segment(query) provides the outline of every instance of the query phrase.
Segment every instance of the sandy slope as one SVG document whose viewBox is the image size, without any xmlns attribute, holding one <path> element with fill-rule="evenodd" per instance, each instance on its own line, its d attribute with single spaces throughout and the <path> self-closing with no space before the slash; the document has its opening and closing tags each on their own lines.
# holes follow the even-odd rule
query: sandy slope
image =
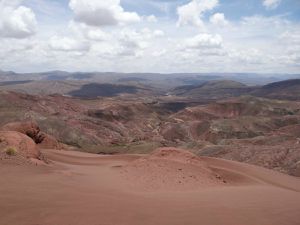
<svg viewBox="0 0 300 225">
<path fill-rule="evenodd" d="M 155 225 L 244 225 L 298 225 L 300 221 L 300 180 L 296 178 L 265 169 L 240 163 L 217 159 L 209 158 L 194 159 L 193 156 L 181 154 L 180 158 L 172 157 L 128 155 L 116 156 L 100 156 L 76 152 L 68 152 L 49 150 L 42 151 L 54 163 L 49 166 L 9 166 L 0 162 L 0 225 L 7 225 Z M 145 188 L 152 183 L 158 183 L 163 180 L 168 184 Z M 197 176 L 196 182 L 192 179 L 186 181 L 184 177 L 190 175 Z M 140 177 L 153 177 L 149 181 Z M 180 185 L 186 185 L 182 189 Z"/>
</svg>

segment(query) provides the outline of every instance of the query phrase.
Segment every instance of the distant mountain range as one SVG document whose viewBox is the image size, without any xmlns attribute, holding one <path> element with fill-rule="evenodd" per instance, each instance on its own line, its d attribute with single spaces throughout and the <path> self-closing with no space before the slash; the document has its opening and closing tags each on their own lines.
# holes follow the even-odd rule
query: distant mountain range
<svg viewBox="0 0 300 225">
<path fill-rule="evenodd" d="M 0 82 L 9 81 L 39 80 L 83 80 L 95 82 L 110 83 L 140 83 L 163 87 L 175 87 L 185 85 L 197 85 L 206 81 L 219 80 L 231 80 L 243 83 L 247 85 L 263 85 L 274 82 L 290 79 L 300 79 L 300 74 L 270 74 L 248 73 L 174 73 L 170 74 L 148 73 L 126 73 L 104 72 L 74 72 L 72 73 L 64 71 L 53 71 L 37 73 L 17 73 L 10 71 L 4 71 L 0 70 Z"/>
<path fill-rule="evenodd" d="M 0 90 L 6 90 L 19 92 L 36 95 L 46 95 L 57 94 L 88 98 L 103 97 L 111 97 L 123 94 L 131 94 L 147 96 L 174 96 L 192 99 L 193 101 L 222 99 L 230 97 L 237 97 L 243 95 L 249 95 L 277 99 L 300 100 L 300 75 L 294 74 L 292 75 L 288 74 L 280 76 L 276 75 L 272 76 L 268 74 L 252 74 L 248 73 L 242 74 L 238 73 L 226 74 L 205 73 L 201 74 L 178 74 L 132 73 L 128 74 L 124 73 L 102 73 L 96 72 L 84 73 L 80 72 L 72 73 L 61 71 L 53 71 L 42 73 L 28 73 L 22 74 L 9 71 L 0 71 Z"/>
<path fill-rule="evenodd" d="M 229 97 L 235 97 L 243 95 L 250 95 L 267 98 L 277 99 L 296 100 L 300 100 L 300 79 L 290 79 L 292 80 L 287 80 L 276 82 L 261 86 L 247 86 L 241 83 L 234 81 L 227 80 L 221 81 L 209 81 L 199 85 L 189 85 L 177 87 L 172 90 L 169 94 L 174 95 L 187 97 L 195 99 L 206 99 L 204 98 L 213 99 L 219 99 Z"/>
</svg>

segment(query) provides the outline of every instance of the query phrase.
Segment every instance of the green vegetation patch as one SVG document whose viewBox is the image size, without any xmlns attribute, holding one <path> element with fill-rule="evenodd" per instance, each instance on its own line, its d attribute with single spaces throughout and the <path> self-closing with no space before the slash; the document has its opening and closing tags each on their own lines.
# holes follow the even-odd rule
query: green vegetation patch
<svg viewBox="0 0 300 225">
<path fill-rule="evenodd" d="M 5 153 L 10 156 L 14 156 L 18 153 L 17 152 L 16 148 L 12 147 L 8 147 L 7 149 L 6 147 Z"/>
</svg>

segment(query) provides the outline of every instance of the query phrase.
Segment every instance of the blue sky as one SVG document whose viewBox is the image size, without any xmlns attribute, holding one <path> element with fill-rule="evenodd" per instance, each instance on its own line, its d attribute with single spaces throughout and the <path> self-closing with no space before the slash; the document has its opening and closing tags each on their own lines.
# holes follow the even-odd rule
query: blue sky
<svg viewBox="0 0 300 225">
<path fill-rule="evenodd" d="M 289 14 L 288 17 L 292 20 L 300 20 L 300 1 L 294 0 L 286 0 L 282 2 L 279 6 L 272 10 L 267 10 L 263 5 L 261 0 L 250 0 L 246 1 L 236 0 L 221 0 L 219 6 L 210 12 L 215 12 L 220 11 L 227 15 L 227 18 L 231 20 L 239 20 L 246 16 L 251 16 L 257 14 L 268 16 L 272 16 L 280 14 Z M 156 7 L 155 4 L 165 5 L 165 7 L 169 8 L 170 12 L 169 16 L 174 20 L 178 19 L 177 18 L 176 9 L 179 5 L 187 4 L 190 0 L 139 0 L 141 1 L 123 0 L 122 4 L 126 10 L 135 11 L 147 15 L 152 14 L 163 17 L 166 16 L 164 11 L 160 10 L 159 7 Z"/>
<path fill-rule="evenodd" d="M 300 73 L 300 0 L 251 0 L 247 1 L 233 0 L 92 0 L 0 0 L 0 69 L 26 72 L 52 70 L 83 71 L 155 72 L 251 72 L 274 73 Z"/>
<path fill-rule="evenodd" d="M 207 19 L 209 14 L 220 11 L 226 14 L 227 18 L 234 21 L 237 21 L 246 16 L 258 15 L 273 16 L 280 15 L 284 15 L 291 20 L 294 21 L 300 20 L 300 1 L 294 0 L 286 0 L 280 3 L 280 5 L 274 9 L 270 10 L 266 10 L 262 3 L 262 0 L 250 0 L 246 1 L 236 0 L 219 0 L 219 6 L 214 9 L 208 13 L 207 12 L 205 16 Z M 186 4 L 190 1 L 188 0 L 141 0 L 137 1 L 131 0 L 124 0 L 120 2 L 122 6 L 126 11 L 133 11 L 137 12 L 142 15 L 154 15 L 158 17 L 165 18 L 167 17 L 170 20 L 177 20 L 177 14 L 176 10 L 178 6 Z M 48 4 L 56 5 L 62 8 L 59 10 L 65 14 L 63 15 L 59 15 L 66 19 L 72 18 L 72 12 L 69 7 L 69 0 L 53 0 L 48 2 Z M 25 5 L 34 9 L 38 17 L 43 18 L 46 16 L 43 10 L 36 3 L 36 1 L 29 0 L 24 2 L 24 6 Z M 59 13 L 56 11 L 49 13 L 55 16 Z M 163 8 L 167 9 L 168 13 L 163 9 Z"/>
</svg>

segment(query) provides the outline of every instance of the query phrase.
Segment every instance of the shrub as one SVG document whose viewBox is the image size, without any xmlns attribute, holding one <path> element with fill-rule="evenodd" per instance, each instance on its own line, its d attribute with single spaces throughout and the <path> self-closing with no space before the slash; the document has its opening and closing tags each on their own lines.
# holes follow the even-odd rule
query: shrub
<svg viewBox="0 0 300 225">
<path fill-rule="evenodd" d="M 6 154 L 10 156 L 15 156 L 17 154 L 17 150 L 13 147 L 8 147 L 5 151 Z"/>
</svg>

